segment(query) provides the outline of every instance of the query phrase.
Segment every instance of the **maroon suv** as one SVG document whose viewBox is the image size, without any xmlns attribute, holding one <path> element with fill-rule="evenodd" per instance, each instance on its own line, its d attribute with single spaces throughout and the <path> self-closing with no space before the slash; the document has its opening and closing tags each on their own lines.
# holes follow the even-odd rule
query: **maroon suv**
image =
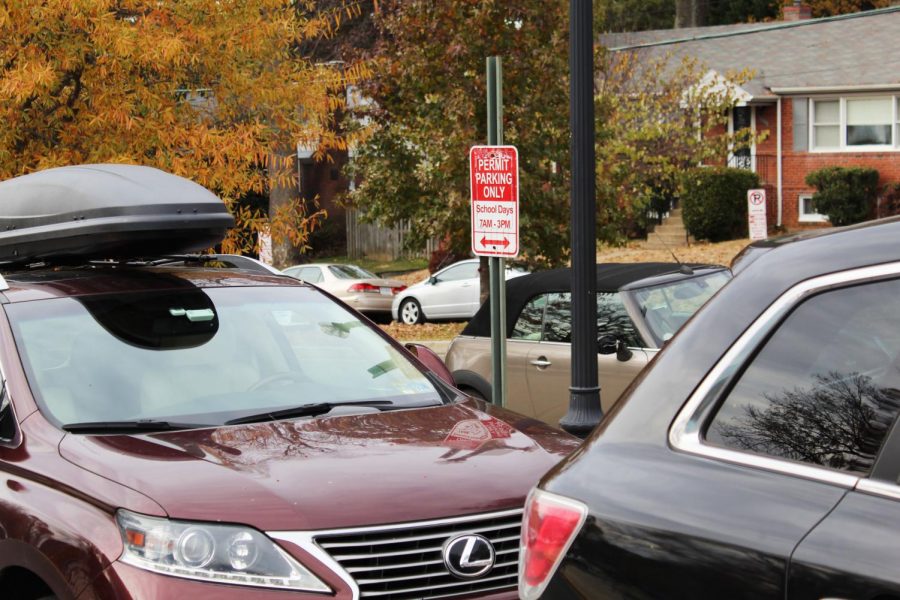
<svg viewBox="0 0 900 600">
<path fill-rule="evenodd" d="M 290 278 L 238 269 L 211 268 L 205 260 L 110 261 L 47 259 L 0 268 L 0 363 L 4 383 L 0 405 L 0 465 L 7 481 L 0 488 L 0 597 L 24 600 L 43 598 L 125 599 L 436 598 L 515 598 L 522 504 L 531 485 L 575 446 L 572 438 L 537 422 L 463 396 L 365 319 L 323 292 Z"/>
</svg>

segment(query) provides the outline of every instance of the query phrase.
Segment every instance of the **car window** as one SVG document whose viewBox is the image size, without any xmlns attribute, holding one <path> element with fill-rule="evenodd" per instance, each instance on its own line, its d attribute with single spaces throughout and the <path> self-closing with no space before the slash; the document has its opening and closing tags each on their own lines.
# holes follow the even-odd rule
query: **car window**
<svg viewBox="0 0 900 600">
<path fill-rule="evenodd" d="M 660 345 L 673 337 L 685 322 L 723 286 L 730 280 L 730 272 L 722 270 L 696 277 L 682 279 L 656 286 L 636 289 L 632 292 L 648 326 Z"/>
<path fill-rule="evenodd" d="M 633 323 L 624 306 L 621 296 L 618 292 L 597 294 L 597 332 L 598 338 L 604 335 L 613 335 L 618 339 L 622 339 L 628 346 L 639 347 L 644 345 Z M 544 316 L 543 341 L 571 343 L 571 296 L 569 292 L 549 294 Z"/>
<path fill-rule="evenodd" d="M 630 347 L 642 347 L 646 346 L 627 312 L 620 293 L 616 292 L 610 293 L 597 293 L 597 305 L 598 310 L 597 331 L 598 339 L 605 335 L 611 335 L 624 341 Z"/>
<path fill-rule="evenodd" d="M 420 371 L 370 326 L 314 289 L 298 287 L 234 287 L 183 291 L 135 293 L 41 300 L 6 306 L 30 385 L 45 414 L 56 423 L 149 419 L 218 424 L 242 415 L 312 403 L 335 403 L 386 399 L 401 407 L 439 402 L 436 389 Z"/>
<path fill-rule="evenodd" d="M 547 296 L 546 307 L 544 313 L 543 333 L 542 341 L 571 343 L 571 299 L 569 293 L 552 293 Z"/>
<path fill-rule="evenodd" d="M 510 337 L 515 339 L 539 341 L 541 338 L 544 308 L 547 302 L 547 295 L 543 294 L 533 298 L 525 305 L 516 322 Z"/>
<path fill-rule="evenodd" d="M 478 262 L 472 262 L 453 266 L 438 275 L 438 281 L 455 281 L 459 280 L 472 279 L 478 276 Z"/>
<path fill-rule="evenodd" d="M 377 279 L 378 276 L 355 265 L 330 265 L 328 268 L 331 273 L 336 277 L 340 279 Z"/>
<path fill-rule="evenodd" d="M 900 408 L 900 281 L 874 283 L 825 292 L 807 300 L 791 313 L 750 363 L 713 418 L 705 434 L 706 442 L 734 449 L 855 473 L 868 474 L 878 451 Z"/>
<path fill-rule="evenodd" d="M 323 280 L 323 276 L 320 267 L 304 267 L 299 270 L 295 276 L 300 279 L 309 283 L 318 283 Z"/>
</svg>

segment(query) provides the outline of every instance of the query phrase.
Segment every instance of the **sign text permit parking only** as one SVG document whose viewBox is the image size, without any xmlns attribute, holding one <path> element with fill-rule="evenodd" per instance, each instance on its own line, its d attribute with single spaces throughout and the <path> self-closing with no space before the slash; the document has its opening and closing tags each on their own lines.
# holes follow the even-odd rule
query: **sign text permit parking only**
<svg viewBox="0 0 900 600">
<path fill-rule="evenodd" d="M 518 220 L 519 196 L 518 159 L 517 149 L 513 146 L 473 146 L 470 151 L 471 227 L 472 250 L 476 255 L 483 256 L 512 257 L 517 255 L 519 250 L 519 227 Z"/>
</svg>

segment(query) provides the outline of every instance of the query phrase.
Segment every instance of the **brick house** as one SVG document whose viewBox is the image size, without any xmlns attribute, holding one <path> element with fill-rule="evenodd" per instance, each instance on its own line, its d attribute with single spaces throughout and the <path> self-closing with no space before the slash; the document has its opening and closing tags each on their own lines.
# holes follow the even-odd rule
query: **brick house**
<svg viewBox="0 0 900 600">
<path fill-rule="evenodd" d="M 878 169 L 882 184 L 900 182 L 900 6 L 828 18 L 812 19 L 806 6 L 785 6 L 785 21 L 603 35 L 600 42 L 612 51 L 641 53 L 654 58 L 691 56 L 717 75 L 749 68 L 755 76 L 738 90 L 739 101 L 729 116 L 729 131 L 747 127 L 758 133 L 767 132 L 764 140 L 727 158 L 730 165 L 755 170 L 767 189 L 769 224 L 795 228 L 825 222 L 825 218 L 815 212 L 809 200 L 814 190 L 805 184 L 806 173 L 825 166 L 863 166 Z"/>
</svg>

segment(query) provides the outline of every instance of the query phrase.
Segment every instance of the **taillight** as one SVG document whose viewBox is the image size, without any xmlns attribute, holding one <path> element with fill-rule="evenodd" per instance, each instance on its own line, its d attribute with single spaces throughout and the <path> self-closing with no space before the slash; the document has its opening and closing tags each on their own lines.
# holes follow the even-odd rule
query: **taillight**
<svg viewBox="0 0 900 600">
<path fill-rule="evenodd" d="M 380 293 L 380 287 L 367 283 L 355 283 L 348 288 L 348 292 L 376 293 Z"/>
<path fill-rule="evenodd" d="M 538 598 L 544 591 L 548 583 L 584 522 L 587 514 L 587 507 L 580 502 L 566 498 L 535 488 L 530 494 L 526 503 L 522 532 L 519 578 L 519 594 L 521 599 L 530 600 Z"/>
<path fill-rule="evenodd" d="M 407 286 L 403 285 L 395 287 L 392 288 L 392 292 L 393 294 L 397 294 L 407 289 Z"/>
</svg>

